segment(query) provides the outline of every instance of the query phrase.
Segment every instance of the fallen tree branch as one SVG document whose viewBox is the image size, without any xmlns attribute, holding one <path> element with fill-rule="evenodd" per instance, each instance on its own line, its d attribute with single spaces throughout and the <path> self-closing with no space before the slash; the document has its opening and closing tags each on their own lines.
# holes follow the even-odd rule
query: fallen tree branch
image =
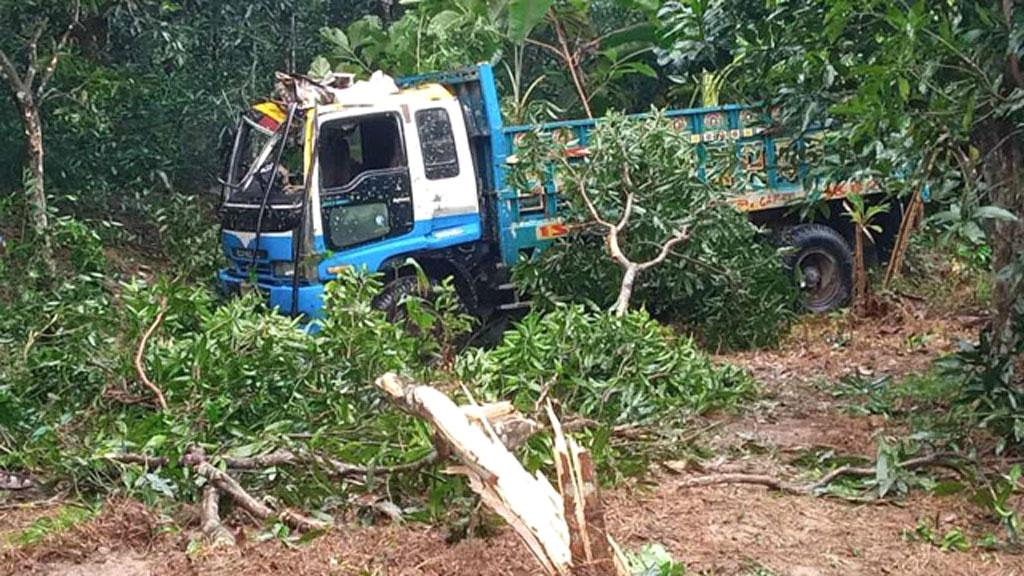
<svg viewBox="0 0 1024 576">
<path fill-rule="evenodd" d="M 422 458 L 406 463 L 388 466 L 367 466 L 351 464 L 326 456 L 304 450 L 295 451 L 279 449 L 266 454 L 248 457 L 225 457 L 218 459 L 227 469 L 248 471 L 287 466 L 314 465 L 320 467 L 330 475 L 338 477 L 349 477 L 394 474 L 415 471 L 439 461 L 438 451 L 433 450 Z M 171 460 L 162 456 L 152 456 L 134 453 L 120 453 L 103 456 L 106 460 L 122 464 L 141 465 L 151 470 L 169 465 Z M 210 459 L 204 454 L 197 454 L 193 452 L 185 455 L 180 463 L 184 466 L 194 466 Z"/>
<path fill-rule="evenodd" d="M 355 465 L 326 456 L 302 450 L 297 452 L 280 449 L 267 454 L 250 457 L 226 457 L 222 459 L 227 468 L 235 470 L 259 470 L 267 468 L 283 466 L 308 465 L 318 466 L 332 475 L 342 477 L 367 476 L 377 474 L 384 475 L 414 471 L 430 465 L 438 461 L 438 454 L 435 449 L 425 456 L 412 462 L 389 466 L 369 466 Z"/>
<path fill-rule="evenodd" d="M 772 490 L 795 495 L 814 495 L 841 477 L 849 477 L 868 478 L 873 477 L 878 473 L 874 467 L 860 467 L 845 465 L 831 471 L 815 482 L 804 485 L 787 482 L 772 476 L 746 473 L 724 473 L 688 478 L 677 484 L 680 489 L 727 484 L 747 484 L 763 486 Z M 953 452 L 937 452 L 929 455 L 913 458 L 898 463 L 895 467 L 906 470 L 912 470 L 932 466 L 952 469 L 962 474 L 962 470 L 953 462 L 963 458 Z"/>
<path fill-rule="evenodd" d="M 167 402 L 160 388 L 150 380 L 146 373 L 144 363 L 144 356 L 147 343 L 149 339 L 160 325 L 167 310 L 167 298 L 165 296 L 161 298 L 159 311 L 154 321 L 141 338 L 138 345 L 135 357 L 135 365 L 138 377 L 145 386 L 151 390 L 156 397 L 160 408 L 165 411 L 167 410 Z"/>
<path fill-rule="evenodd" d="M 932 466 L 952 469 L 962 474 L 962 471 L 952 462 L 962 458 L 953 452 L 937 452 L 929 455 L 909 459 L 897 464 L 896 467 L 906 470 L 912 470 Z M 831 471 L 809 487 L 810 491 L 816 491 L 826 487 L 838 478 L 846 476 L 863 478 L 876 476 L 877 470 L 873 467 L 858 467 L 845 465 Z"/>
<path fill-rule="evenodd" d="M 773 490 L 798 495 L 805 495 L 811 493 L 806 488 L 795 485 L 767 475 L 739 473 L 722 473 L 685 479 L 678 484 L 678 488 L 685 488 L 702 487 L 725 484 L 747 484 L 763 486 Z"/>
<path fill-rule="evenodd" d="M 103 459 L 115 463 L 133 465 L 140 465 L 150 470 L 156 469 L 165 466 L 169 463 L 169 459 L 161 456 L 154 456 L 132 453 L 120 453 L 118 454 L 110 454 L 103 456 Z"/>
<path fill-rule="evenodd" d="M 211 482 L 216 489 L 228 495 L 241 507 L 260 520 L 266 520 L 275 517 L 287 525 L 300 531 L 319 530 L 324 530 L 330 527 L 328 523 L 308 517 L 295 511 L 286 509 L 281 512 L 277 512 L 251 495 L 231 476 L 207 462 L 200 462 L 196 467 L 196 472 Z"/>
<path fill-rule="evenodd" d="M 201 505 L 201 529 L 204 535 L 212 546 L 233 546 L 237 543 L 234 535 L 221 523 L 219 511 L 219 501 L 220 493 L 214 485 L 209 484 L 204 487 Z"/>
</svg>

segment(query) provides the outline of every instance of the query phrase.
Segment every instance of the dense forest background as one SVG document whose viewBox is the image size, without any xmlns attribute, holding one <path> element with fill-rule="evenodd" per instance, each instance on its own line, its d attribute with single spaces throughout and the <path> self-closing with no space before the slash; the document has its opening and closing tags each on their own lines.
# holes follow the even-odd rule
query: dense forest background
<svg viewBox="0 0 1024 576">
<path fill-rule="evenodd" d="M 230 3 L 201 2 L 99 2 L 86 7 L 49 90 L 43 116 L 46 143 L 48 184 L 55 211 L 86 219 L 114 221 L 124 225 L 123 231 L 143 246 L 159 247 L 159 224 L 153 217 L 160 208 L 177 206 L 175 195 L 215 197 L 226 133 L 241 109 L 270 90 L 274 70 L 305 71 L 315 54 L 323 49 L 319 29 L 327 25 L 342 25 L 376 9 L 370 2 L 301 1 Z M 11 191 L 22 186 L 26 163 L 25 140 L 14 98 L 5 98 L 0 106 L 0 188 Z M 60 12 L 65 2 L 50 3 L 10 3 L 3 8 L 3 19 L 27 34 L 45 17 L 52 28 L 62 28 L 69 16 Z M 19 56 L 25 52 L 25 39 L 14 34 L 5 39 L 7 49 Z"/>
<path fill-rule="evenodd" d="M 203 194 L 215 187 L 227 131 L 245 106 L 271 92 L 274 70 L 307 73 L 316 56 L 335 50 L 324 28 L 342 29 L 366 16 L 385 28 L 393 21 L 402 22 L 408 8 L 384 2 L 326 0 L 293 0 L 231 4 L 207 2 L 88 2 L 50 87 L 43 117 L 46 138 L 48 177 L 56 209 L 94 218 L 143 217 L 148 195 L 165 193 Z M 4 98 L 0 110 L 0 189 L 13 190 L 22 186 L 25 143 L 14 98 Z M 15 25 L 3 44 L 10 54 L 20 55 L 38 19 L 47 18 L 51 34 L 58 35 L 68 15 L 61 12 L 62 2 L 11 3 L 3 9 L 4 21 Z M 431 58 L 421 63 L 391 61 L 367 62 L 364 66 L 378 66 L 397 74 L 502 58 L 501 36 L 494 37 L 488 45 L 460 47 L 457 55 L 436 53 L 437 38 L 423 48 Z M 619 95 L 614 104 L 635 110 L 645 109 L 653 102 L 664 101 L 664 87 L 652 80 L 646 89 Z M 581 113 L 579 105 L 559 96 L 566 84 L 558 77 L 544 79 L 538 92 L 559 103 L 568 115 Z M 596 28 L 610 31 L 626 7 L 604 13 L 595 9 Z M 526 49 L 533 71 L 544 66 L 539 48 Z M 396 54 L 409 47 L 377 38 Z M 340 62 L 340 67 L 364 74 L 371 69 Z M 436 2 L 433 11 L 440 13 L 444 3 Z M 477 3 L 466 2 L 466 9 L 478 9 Z"/>
<path fill-rule="evenodd" d="M 932 258 L 907 259 L 908 285 L 873 277 L 882 314 L 902 310 L 916 279 L 968 278 L 980 319 L 969 343 L 927 374 L 940 424 L 878 446 L 877 467 L 853 487 L 882 498 L 923 485 L 904 464 L 920 454 L 1003 455 L 1024 445 L 1024 99 L 1024 8 L 1012 0 L 683 0 L 664 2 L 645 0 L 255 0 L 243 3 L 196 0 L 0 0 L 0 392 L 0 469 L 76 495 L 127 494 L 153 504 L 199 500 L 201 488 L 188 457 L 199 449 L 223 467 L 288 450 L 292 461 L 245 476 L 249 486 L 290 506 L 316 507 L 343 490 L 373 493 L 376 466 L 397 470 L 388 495 L 427 521 L 474 507 L 465 484 L 439 475 L 402 474 L 437 464 L 430 429 L 391 408 L 367 387 L 381 372 L 396 371 L 431 381 L 466 381 L 485 400 L 511 399 L 525 412 L 556 396 L 566 412 L 588 422 L 580 434 L 608 482 L 645 471 L 651 462 L 678 454 L 678 440 L 699 415 L 741 407 L 756 394 L 751 374 L 711 359 L 718 350 L 778 347 L 799 313 L 779 249 L 736 212 L 718 213 L 676 259 L 643 277 L 631 309 L 608 313 L 621 272 L 607 260 L 601 237 L 567 240 L 519 278 L 538 296 L 559 295 L 512 327 L 496 348 L 462 350 L 455 342 L 469 323 L 453 305 L 422 311 L 423 330 L 409 334 L 371 309 L 378 279 L 343 276 L 328 288 L 322 334 L 311 338 L 251 297 L 222 301 L 211 284 L 218 265 L 217 180 L 238 112 L 271 92 L 274 71 L 409 74 L 491 61 L 497 70 L 508 123 L 609 116 L 597 140 L 632 146 L 621 160 L 644 166 L 649 183 L 665 173 L 684 183 L 690 172 L 665 124 L 626 122 L 619 113 L 729 103 L 761 104 L 776 111 L 774 131 L 798 136 L 815 127 L 827 128 L 805 184 L 811 191 L 852 178 L 881 182 L 888 208 L 896 211 L 926 189 L 931 197 L 911 249 Z M 679 187 L 654 186 L 628 233 L 636 244 L 658 246 L 679 216 L 681 189 L 693 198 L 709 189 L 692 183 Z M 989 507 L 1017 541 L 1017 515 L 1003 506 L 1021 477 L 1004 466 L 970 487 L 991 495 Z M 877 214 L 853 198 L 837 217 L 870 235 Z M 531 469 L 550 465 L 546 438 L 535 438 L 522 452 Z M 594 171 L 599 185 L 614 192 L 622 186 L 618 165 Z M 808 220 L 829 208 L 813 194 L 793 212 Z M 849 463 L 833 458 L 812 471 L 826 478 Z M 858 324 L 870 309 L 836 313 L 843 326 Z M 164 389 L 157 404 L 143 386 L 150 378 Z M 950 275 L 942 278 L 922 262 L 937 260 Z M 323 454 L 353 463 L 341 473 Z"/>
</svg>

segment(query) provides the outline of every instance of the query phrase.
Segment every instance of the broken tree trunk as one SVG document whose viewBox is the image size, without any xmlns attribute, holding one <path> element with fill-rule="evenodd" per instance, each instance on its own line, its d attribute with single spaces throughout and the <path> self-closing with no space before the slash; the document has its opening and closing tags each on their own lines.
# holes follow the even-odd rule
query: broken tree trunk
<svg viewBox="0 0 1024 576">
<path fill-rule="evenodd" d="M 565 436 L 561 425 L 549 401 L 546 408 L 554 436 L 553 450 L 560 490 L 564 504 L 564 515 L 569 531 L 573 564 L 577 569 L 576 573 L 596 576 L 622 574 L 626 573 L 618 569 L 613 556 L 610 537 L 606 532 L 604 510 L 600 497 L 591 454 L 582 448 L 571 438 Z"/>
<path fill-rule="evenodd" d="M 620 567 L 626 565 L 611 552 L 613 547 L 605 533 L 603 515 L 589 454 L 563 435 L 556 418 L 551 421 L 556 430 L 556 461 L 558 465 L 560 495 L 542 474 L 531 475 L 504 444 L 485 414 L 486 410 L 460 408 L 444 393 L 432 387 L 420 385 L 390 373 L 379 378 L 375 384 L 403 409 L 428 421 L 446 445 L 437 449 L 455 455 L 464 465 L 454 470 L 467 476 L 470 486 L 486 504 L 505 519 L 521 538 L 547 573 L 552 576 L 614 576 L 627 574 Z"/>
</svg>

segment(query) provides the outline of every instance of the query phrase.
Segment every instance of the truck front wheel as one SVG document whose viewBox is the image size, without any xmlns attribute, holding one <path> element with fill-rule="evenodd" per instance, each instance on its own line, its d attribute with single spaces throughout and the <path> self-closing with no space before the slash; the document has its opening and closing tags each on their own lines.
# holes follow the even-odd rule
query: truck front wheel
<svg viewBox="0 0 1024 576">
<path fill-rule="evenodd" d="M 379 294 L 372 300 L 372 306 L 376 309 L 384 312 L 389 322 L 406 324 L 408 315 L 405 300 L 410 297 L 418 297 L 430 303 L 433 289 L 433 283 L 423 286 L 416 275 L 399 277 L 387 283 Z"/>
<path fill-rule="evenodd" d="M 443 317 L 438 317 L 435 306 L 440 288 L 439 282 L 431 278 L 425 278 L 426 282 L 417 275 L 409 275 L 396 278 L 386 283 L 381 291 L 372 301 L 372 306 L 376 309 L 382 311 L 390 323 L 401 325 L 411 334 L 415 335 L 420 333 L 420 328 L 410 316 L 406 303 L 409 298 L 416 298 L 420 299 L 425 310 L 435 315 L 435 322 L 432 331 L 435 337 L 441 338 L 444 334 Z M 460 294 L 456 291 L 457 300 L 454 312 L 465 315 L 466 307 Z"/>
<path fill-rule="evenodd" d="M 793 250 L 785 257 L 785 265 L 791 271 L 801 291 L 804 308 L 815 313 L 822 313 L 841 308 L 850 299 L 853 283 L 853 257 L 852 250 L 841 234 L 829 227 L 816 224 L 808 224 L 794 227 L 787 232 L 786 242 Z"/>
</svg>

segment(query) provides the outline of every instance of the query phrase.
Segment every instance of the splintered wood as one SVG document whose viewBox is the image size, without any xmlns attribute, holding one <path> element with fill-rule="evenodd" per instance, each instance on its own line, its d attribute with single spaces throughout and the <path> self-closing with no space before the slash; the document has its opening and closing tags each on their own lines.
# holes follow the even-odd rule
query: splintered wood
<svg viewBox="0 0 1024 576">
<path fill-rule="evenodd" d="M 531 475 L 512 453 L 497 430 L 511 427 L 536 430 L 541 426 L 519 414 L 507 403 L 459 407 L 444 393 L 432 387 L 419 385 L 389 372 L 375 382 L 394 402 L 405 410 L 430 422 L 445 445 L 437 448 L 458 458 L 462 465 L 448 470 L 466 475 L 472 489 L 513 528 L 550 576 L 621 576 L 627 574 L 624 561 L 605 531 L 604 513 L 590 454 L 565 436 L 550 404 L 547 409 L 555 439 L 554 449 L 559 491 L 541 474 Z"/>
</svg>

